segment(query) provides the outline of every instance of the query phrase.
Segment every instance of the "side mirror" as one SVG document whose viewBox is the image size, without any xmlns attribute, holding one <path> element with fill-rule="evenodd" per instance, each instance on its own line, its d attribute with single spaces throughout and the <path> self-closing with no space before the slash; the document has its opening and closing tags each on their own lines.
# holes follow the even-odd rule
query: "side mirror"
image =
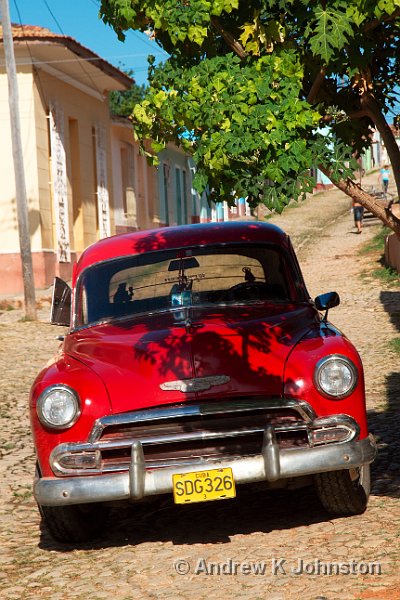
<svg viewBox="0 0 400 600">
<path fill-rule="evenodd" d="M 340 299 L 339 295 L 335 292 L 329 292 L 324 294 L 320 295 L 315 298 L 315 304 L 317 309 L 322 311 L 323 310 L 327 310 L 335 307 L 340 304 Z"/>
<path fill-rule="evenodd" d="M 340 304 L 340 298 L 337 292 L 328 292 L 320 295 L 315 298 L 315 305 L 318 310 L 321 311 L 325 310 L 324 321 L 327 321 L 328 310 L 337 306 Z"/>
<path fill-rule="evenodd" d="M 71 306 L 71 289 L 66 282 L 55 276 L 54 283 L 52 301 L 50 321 L 51 324 L 65 326 L 70 326 Z"/>
</svg>

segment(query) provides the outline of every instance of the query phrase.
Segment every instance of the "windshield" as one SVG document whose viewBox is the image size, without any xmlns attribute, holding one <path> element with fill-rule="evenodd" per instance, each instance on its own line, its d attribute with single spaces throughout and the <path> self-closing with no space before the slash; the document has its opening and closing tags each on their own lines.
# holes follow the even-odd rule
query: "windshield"
<svg viewBox="0 0 400 600">
<path fill-rule="evenodd" d="M 173 309 L 177 307 L 210 304 L 261 302 L 278 302 L 295 300 L 295 290 L 301 288 L 301 283 L 295 281 L 296 274 L 289 268 L 289 263 L 284 253 L 276 246 L 231 244 L 222 246 L 209 246 L 151 252 L 102 262 L 86 270 L 82 275 L 78 284 L 75 326 L 82 326 L 106 320 Z"/>
</svg>

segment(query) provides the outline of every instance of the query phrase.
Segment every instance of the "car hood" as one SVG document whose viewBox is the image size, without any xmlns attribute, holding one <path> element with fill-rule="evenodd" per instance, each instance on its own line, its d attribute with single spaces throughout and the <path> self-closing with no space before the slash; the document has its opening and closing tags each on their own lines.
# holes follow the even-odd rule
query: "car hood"
<svg viewBox="0 0 400 600">
<path fill-rule="evenodd" d="M 249 395 L 281 396 L 283 371 L 286 360 L 293 347 L 308 330 L 317 317 L 316 311 L 309 305 L 260 305 L 217 308 L 190 308 L 98 325 L 71 333 L 64 342 L 64 351 L 91 368 L 104 382 L 107 387 L 113 412 L 117 413 L 185 401 Z"/>
</svg>

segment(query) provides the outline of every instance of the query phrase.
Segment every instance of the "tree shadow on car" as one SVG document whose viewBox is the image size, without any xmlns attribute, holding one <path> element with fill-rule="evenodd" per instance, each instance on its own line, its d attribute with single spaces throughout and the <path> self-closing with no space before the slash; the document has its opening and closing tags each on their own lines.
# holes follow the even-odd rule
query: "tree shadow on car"
<svg viewBox="0 0 400 600">
<path fill-rule="evenodd" d="M 121 506 L 112 510 L 107 524 L 101 537 L 89 543 L 72 545 L 54 542 L 42 524 L 40 548 L 49 551 L 70 552 L 77 548 L 86 550 L 119 547 L 158 542 L 171 542 L 176 545 L 211 544 L 230 543 L 233 536 L 241 534 L 268 533 L 278 530 L 288 530 L 303 526 L 330 521 L 334 518 L 322 508 L 312 486 L 295 490 L 280 490 L 268 491 L 255 484 L 238 489 L 238 495 L 236 499 L 180 506 L 175 505 L 171 497 L 164 497 L 148 502 Z"/>
</svg>

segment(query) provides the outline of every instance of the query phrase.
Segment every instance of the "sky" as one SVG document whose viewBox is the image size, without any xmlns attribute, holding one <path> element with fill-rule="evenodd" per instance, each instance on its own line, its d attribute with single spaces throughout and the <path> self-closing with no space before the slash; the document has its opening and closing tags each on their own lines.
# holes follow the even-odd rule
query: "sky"
<svg viewBox="0 0 400 600">
<path fill-rule="evenodd" d="M 99 2 L 95 0 L 9 0 L 10 16 L 13 23 L 28 25 L 37 25 L 50 29 L 53 33 L 68 35 L 112 64 L 123 70 L 133 69 L 134 73 L 133 77 L 139 85 L 147 82 L 147 56 L 152 53 L 158 62 L 167 58 L 167 54 L 144 34 L 128 30 L 125 42 L 120 42 L 113 30 L 98 18 Z"/>
</svg>

